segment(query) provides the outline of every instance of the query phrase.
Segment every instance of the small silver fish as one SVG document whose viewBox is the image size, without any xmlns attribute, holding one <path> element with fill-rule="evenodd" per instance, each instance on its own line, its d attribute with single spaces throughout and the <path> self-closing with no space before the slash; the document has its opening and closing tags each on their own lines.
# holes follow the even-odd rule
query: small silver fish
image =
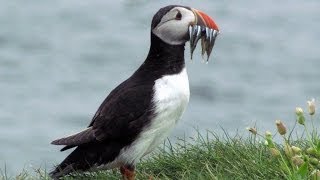
<svg viewBox="0 0 320 180">
<path fill-rule="evenodd" d="M 201 39 L 201 48 L 202 48 L 201 52 L 203 59 L 205 53 L 207 54 L 207 58 L 206 60 L 208 63 L 209 58 L 215 43 L 215 41 L 219 33 L 219 31 L 211 29 L 210 28 L 197 25 L 190 25 L 189 28 L 190 44 L 191 58 L 192 60 L 193 54 L 199 40 Z"/>
</svg>

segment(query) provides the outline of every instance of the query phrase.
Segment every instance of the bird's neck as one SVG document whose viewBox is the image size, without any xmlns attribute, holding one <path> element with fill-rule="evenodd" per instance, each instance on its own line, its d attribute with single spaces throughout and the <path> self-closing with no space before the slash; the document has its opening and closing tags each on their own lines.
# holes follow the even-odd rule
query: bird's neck
<svg viewBox="0 0 320 180">
<path fill-rule="evenodd" d="M 156 71 L 163 70 L 168 74 L 173 74 L 181 72 L 184 67 L 185 67 L 184 56 L 184 48 L 185 44 L 179 45 L 171 45 L 166 43 L 152 33 L 151 34 L 151 44 L 150 48 L 149 53 L 143 65 Z"/>
</svg>

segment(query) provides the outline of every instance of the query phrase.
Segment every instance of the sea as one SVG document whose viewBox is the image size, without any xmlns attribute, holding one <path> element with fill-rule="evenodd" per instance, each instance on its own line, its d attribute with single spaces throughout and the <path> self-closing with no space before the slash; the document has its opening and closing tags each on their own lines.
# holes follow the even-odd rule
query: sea
<svg viewBox="0 0 320 180">
<path fill-rule="evenodd" d="M 13 177 L 25 169 L 31 171 L 40 168 L 49 171 L 71 151 L 59 152 L 60 147 L 49 144 L 52 140 L 74 133 L 86 127 L 101 103 L 111 90 L 131 75 L 143 62 L 148 52 L 150 44 L 150 26 L 153 15 L 162 7 L 172 4 L 186 5 L 201 10 L 213 18 L 221 30 L 208 63 L 203 62 L 199 44 L 191 61 L 189 43 L 186 44 L 185 59 L 189 77 L 191 94 L 189 106 L 169 138 L 172 142 L 179 138 L 191 138 L 200 133 L 210 131 L 222 136 L 226 133 L 243 136 L 249 135 L 246 128 L 256 126 L 261 135 L 267 130 L 276 133 L 275 120 L 280 119 L 285 123 L 288 129 L 293 128 L 295 123 L 295 107 L 300 106 L 307 111 L 307 100 L 315 98 L 317 106 L 320 98 L 320 0 L 287 0 L 279 1 L 275 0 L 261 1 L 250 0 L 236 1 L 219 1 L 205 0 L 201 1 L 181 0 L 168 1 L 128 0 L 111 1 L 101 0 L 80 1 L 76 0 L 57 0 L 53 1 L 43 0 L 0 0 L 0 166 L 1 172 Z"/>
</svg>

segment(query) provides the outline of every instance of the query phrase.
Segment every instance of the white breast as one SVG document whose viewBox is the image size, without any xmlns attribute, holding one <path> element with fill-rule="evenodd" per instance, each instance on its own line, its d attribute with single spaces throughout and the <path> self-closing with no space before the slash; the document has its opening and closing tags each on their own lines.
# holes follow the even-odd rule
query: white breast
<svg viewBox="0 0 320 180">
<path fill-rule="evenodd" d="M 153 102 L 155 105 L 154 109 L 156 114 L 152 120 L 149 126 L 145 128 L 135 141 L 133 142 L 131 146 L 121 150 L 120 155 L 117 159 L 123 162 L 131 163 L 135 164 L 145 155 L 149 153 L 153 150 L 166 139 L 178 120 L 180 119 L 188 103 L 190 94 L 189 87 L 189 83 L 187 73 L 185 67 L 180 74 L 172 75 L 167 75 L 155 81 Z"/>
</svg>

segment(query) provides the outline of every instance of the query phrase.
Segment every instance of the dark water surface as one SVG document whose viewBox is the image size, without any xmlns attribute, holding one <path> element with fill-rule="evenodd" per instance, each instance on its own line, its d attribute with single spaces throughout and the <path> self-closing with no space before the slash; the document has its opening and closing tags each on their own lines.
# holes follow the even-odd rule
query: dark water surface
<svg viewBox="0 0 320 180">
<path fill-rule="evenodd" d="M 161 7 L 170 4 L 182 4 L 192 6 L 205 12 L 215 19 L 222 32 L 216 43 L 211 61 L 208 65 L 201 63 L 200 49 L 196 50 L 193 63 L 190 61 L 189 48 L 186 48 L 186 63 L 188 68 L 191 90 L 190 104 L 172 136 L 192 136 L 195 132 L 193 128 L 197 127 L 202 131 L 209 129 L 220 133 L 222 127 L 231 133 L 238 130 L 245 134 L 245 128 L 255 123 L 264 130 L 274 130 L 274 120 L 278 118 L 286 121 L 289 126 L 293 126 L 294 119 L 293 109 L 298 105 L 305 106 L 305 101 L 311 97 L 320 98 L 320 52 L 319 48 L 320 18 L 320 0 L 300 1 L 296 0 L 276 1 L 199 1 L 172 1 L 152 2 L 145 0 L 133 1 L 129 0 L 111 1 L 96 0 L 84 1 L 69 0 L 45 1 L 36 0 L 14 1 L 0 0 L 0 123 L 0 168 L 3 169 L 5 164 L 9 174 L 15 174 L 26 168 L 43 166 L 50 170 L 53 164 L 58 163 L 67 153 L 58 152 L 59 148 L 48 144 L 54 139 L 86 127 L 101 102 L 114 87 L 131 75 L 143 61 L 148 52 L 150 25 L 153 14 Z"/>
</svg>

